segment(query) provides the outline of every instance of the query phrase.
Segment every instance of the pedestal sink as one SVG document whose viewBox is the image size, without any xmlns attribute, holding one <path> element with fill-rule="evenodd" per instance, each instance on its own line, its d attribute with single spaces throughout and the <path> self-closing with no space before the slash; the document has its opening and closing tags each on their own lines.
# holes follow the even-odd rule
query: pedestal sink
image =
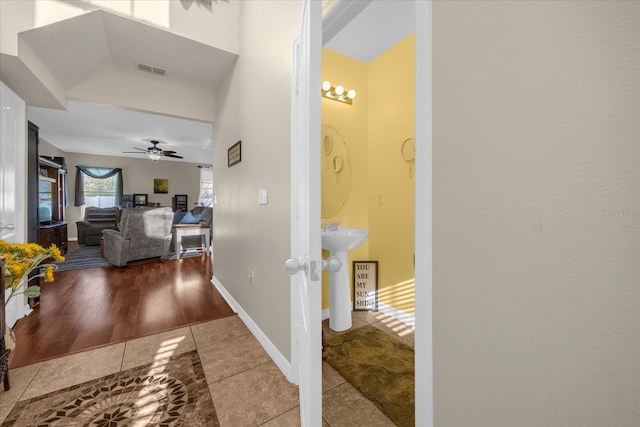
<svg viewBox="0 0 640 427">
<path fill-rule="evenodd" d="M 330 316 L 329 325 L 332 330 L 337 331 L 343 331 L 351 328 L 352 324 L 351 313 L 352 309 L 351 302 L 348 259 L 347 252 L 359 246 L 366 241 L 368 234 L 368 230 L 347 227 L 343 227 L 336 230 L 324 231 L 321 232 L 321 245 L 323 249 L 330 251 L 330 255 L 338 258 L 342 262 L 342 266 L 337 272 L 331 272 L 329 278 Z"/>
</svg>

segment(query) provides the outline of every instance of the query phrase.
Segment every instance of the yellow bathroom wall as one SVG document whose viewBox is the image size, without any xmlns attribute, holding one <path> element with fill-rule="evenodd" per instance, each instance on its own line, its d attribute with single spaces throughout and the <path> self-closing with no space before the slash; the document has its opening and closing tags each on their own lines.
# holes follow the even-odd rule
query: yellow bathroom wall
<svg viewBox="0 0 640 427">
<path fill-rule="evenodd" d="M 409 314 L 414 314 L 414 192 L 413 163 L 405 159 L 411 142 L 406 143 L 404 158 L 402 151 L 403 143 L 414 136 L 414 37 L 413 34 L 368 64 L 353 59 L 326 48 L 323 49 L 322 68 L 322 79 L 358 91 L 352 106 L 322 98 L 322 123 L 335 129 L 345 141 L 349 152 L 351 187 L 343 209 L 334 216 L 321 218 L 323 222 L 339 222 L 343 226 L 369 229 L 369 237 L 365 243 L 349 253 L 350 282 L 352 286 L 352 260 L 378 260 L 379 302 Z M 328 308 L 328 274 L 323 272 L 323 309 Z M 334 202 L 331 194 L 324 193 L 322 204 Z M 323 252 L 325 259 L 329 253 Z"/>
<path fill-rule="evenodd" d="M 347 57 L 324 47 L 322 54 L 322 81 L 329 80 L 333 86 L 342 85 L 346 90 L 353 89 L 358 93 L 352 105 L 342 103 L 328 99 L 322 97 L 322 124 L 332 127 L 344 140 L 347 148 L 351 183 L 347 199 L 342 208 L 337 214 L 329 217 L 322 217 L 322 222 L 341 222 L 340 226 L 344 226 L 368 229 L 368 152 L 367 147 L 368 133 L 367 129 L 368 119 L 368 101 L 367 90 L 368 84 L 366 63 Z M 353 260 L 368 260 L 368 248 L 369 244 L 367 240 L 363 245 L 349 252 L 349 263 L 348 267 L 351 277 Z M 328 275 L 326 270 L 323 274 L 323 297 L 322 308 L 327 309 L 329 304 L 328 283 Z M 327 203 L 330 195 L 324 194 L 322 203 Z M 324 252 L 322 256 L 327 257 L 329 252 Z"/>
<path fill-rule="evenodd" d="M 414 54 L 415 38 L 411 35 L 371 62 L 368 68 L 369 97 L 368 104 L 368 174 L 369 258 L 379 261 L 379 301 L 410 314 L 414 314 L 414 163 L 408 160 L 412 141 L 406 143 L 402 152 L 403 144 L 407 139 L 414 138 L 414 95 L 415 91 Z"/>
</svg>

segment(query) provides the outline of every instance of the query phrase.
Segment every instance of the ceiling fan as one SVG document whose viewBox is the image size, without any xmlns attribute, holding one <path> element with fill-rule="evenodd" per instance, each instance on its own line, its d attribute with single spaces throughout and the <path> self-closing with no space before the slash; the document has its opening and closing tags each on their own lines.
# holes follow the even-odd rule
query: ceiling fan
<svg viewBox="0 0 640 427">
<path fill-rule="evenodd" d="M 183 157 L 176 154 L 176 152 L 171 150 L 163 150 L 156 146 L 161 142 L 156 140 L 151 140 L 152 146 L 147 148 L 146 150 L 135 147 L 132 148 L 140 151 L 130 152 L 122 152 L 124 153 L 147 154 L 151 160 L 156 161 L 160 159 L 164 156 L 165 157 L 177 158 L 182 159 Z"/>
</svg>

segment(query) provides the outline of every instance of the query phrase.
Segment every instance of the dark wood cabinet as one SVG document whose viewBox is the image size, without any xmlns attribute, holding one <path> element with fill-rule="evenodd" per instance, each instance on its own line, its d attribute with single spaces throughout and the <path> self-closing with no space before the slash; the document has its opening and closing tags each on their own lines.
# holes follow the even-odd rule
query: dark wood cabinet
<svg viewBox="0 0 640 427">
<path fill-rule="evenodd" d="M 43 247 L 47 248 L 54 244 L 59 248 L 62 254 L 66 254 L 68 247 L 67 222 L 60 222 L 52 224 L 40 226 L 39 243 Z"/>
<path fill-rule="evenodd" d="M 39 204 L 38 196 L 39 178 L 39 157 L 38 153 L 39 133 L 39 127 L 28 121 L 28 144 L 27 189 L 27 193 L 29 196 L 27 200 L 27 218 L 28 228 L 27 241 L 33 243 L 38 243 L 38 238 L 39 220 L 38 216 Z"/>
<path fill-rule="evenodd" d="M 176 211 L 181 211 L 179 210 L 187 211 L 188 209 L 188 195 L 182 195 L 176 194 L 173 198 L 173 210 Z"/>
<path fill-rule="evenodd" d="M 38 178 L 39 182 L 35 199 L 38 203 L 39 210 L 38 215 L 38 220 L 40 225 L 46 224 L 51 221 L 56 222 L 62 222 L 65 218 L 64 214 L 65 196 L 65 186 L 64 181 L 66 177 L 62 164 L 46 157 L 40 157 L 39 162 L 39 171 Z M 58 158 L 60 162 L 64 162 L 64 159 Z M 46 208 L 41 211 L 42 207 Z"/>
</svg>

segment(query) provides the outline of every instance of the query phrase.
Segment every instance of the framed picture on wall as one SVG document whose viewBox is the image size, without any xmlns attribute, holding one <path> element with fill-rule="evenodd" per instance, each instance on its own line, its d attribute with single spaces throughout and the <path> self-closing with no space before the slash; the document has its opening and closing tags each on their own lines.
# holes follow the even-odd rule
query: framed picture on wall
<svg viewBox="0 0 640 427">
<path fill-rule="evenodd" d="M 168 192 L 168 179 L 154 179 L 154 194 L 167 194 Z"/>
<path fill-rule="evenodd" d="M 241 141 L 238 141 L 238 142 L 232 145 L 228 150 L 228 167 L 232 166 L 240 162 L 241 162 Z"/>
</svg>

